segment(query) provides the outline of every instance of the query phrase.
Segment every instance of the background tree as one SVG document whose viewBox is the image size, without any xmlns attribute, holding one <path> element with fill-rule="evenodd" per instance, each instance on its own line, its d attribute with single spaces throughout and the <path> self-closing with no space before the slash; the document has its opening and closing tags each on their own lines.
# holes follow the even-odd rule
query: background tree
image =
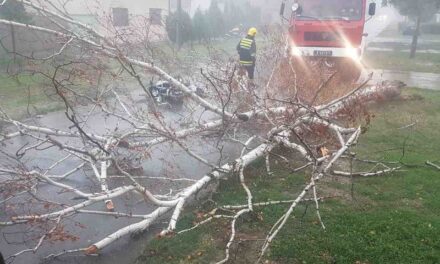
<svg viewBox="0 0 440 264">
<path fill-rule="evenodd" d="M 223 14 L 221 10 L 218 5 L 218 3 L 216 0 L 212 0 L 211 4 L 208 10 L 207 14 L 209 21 L 209 36 L 215 38 L 221 36 L 225 33 L 225 24 Z"/>
<path fill-rule="evenodd" d="M 179 26 L 180 35 L 180 39 L 181 43 L 177 43 L 180 45 L 191 40 L 192 32 L 192 23 L 191 18 L 188 13 L 187 13 L 183 11 L 182 10 L 180 20 L 178 17 L 178 13 L 172 13 L 167 17 L 166 24 L 166 29 L 169 39 L 174 43 L 176 43 L 177 39 L 177 32 Z"/>
<path fill-rule="evenodd" d="M 431 19 L 434 14 L 437 13 L 440 7 L 440 0 L 390 0 L 385 2 L 387 2 L 395 6 L 399 11 L 403 15 L 407 16 L 411 19 L 415 21 L 415 28 L 412 41 L 410 53 L 410 58 L 414 58 L 416 53 L 418 41 L 418 37 L 420 34 L 420 28 L 421 22 Z"/>
<path fill-rule="evenodd" d="M 16 0 L 8 0 L 1 6 L 0 7 L 0 18 L 4 19 L 23 23 L 27 23 L 31 22 L 31 17 L 26 11 L 22 3 Z"/>
<path fill-rule="evenodd" d="M 196 11 L 192 20 L 192 27 L 193 39 L 201 43 L 202 40 L 206 40 L 207 37 L 209 33 L 209 28 L 208 28 L 206 15 L 204 14 L 200 8 L 199 7 Z"/>
<path fill-rule="evenodd" d="M 225 2 L 225 11 L 224 9 L 225 25 L 227 30 L 231 30 L 231 29 L 240 25 L 244 23 L 245 17 L 242 8 L 233 1 L 229 0 Z"/>
<path fill-rule="evenodd" d="M 243 17 L 243 24 L 246 28 L 253 27 L 259 27 L 257 26 L 261 24 L 261 10 L 259 7 L 253 6 L 249 2 L 245 2 L 243 8 L 244 12 Z"/>
<path fill-rule="evenodd" d="M 28 24 L 32 22 L 31 16 L 27 13 L 23 3 L 16 0 L 9 0 L 5 2 L 0 7 L 0 18 L 3 19 L 23 23 Z M 12 50 L 14 62 L 18 61 L 17 60 L 16 55 L 16 35 L 14 27 L 11 24 L 10 29 Z"/>
</svg>

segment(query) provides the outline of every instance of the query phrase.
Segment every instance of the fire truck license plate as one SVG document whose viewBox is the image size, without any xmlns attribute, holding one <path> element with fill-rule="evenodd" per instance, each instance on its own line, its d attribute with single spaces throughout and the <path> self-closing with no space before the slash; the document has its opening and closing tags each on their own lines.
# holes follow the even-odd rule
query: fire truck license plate
<svg viewBox="0 0 440 264">
<path fill-rule="evenodd" d="M 330 50 L 326 51 L 322 50 L 314 50 L 314 56 L 332 56 L 332 51 Z"/>
</svg>

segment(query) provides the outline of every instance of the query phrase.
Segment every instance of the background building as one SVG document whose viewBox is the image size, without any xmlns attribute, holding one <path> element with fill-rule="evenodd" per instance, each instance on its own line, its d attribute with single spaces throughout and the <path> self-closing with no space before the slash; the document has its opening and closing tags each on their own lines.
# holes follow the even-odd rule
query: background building
<svg viewBox="0 0 440 264">
<path fill-rule="evenodd" d="M 109 36 L 113 36 L 124 31 L 125 36 L 129 32 L 134 35 L 137 34 L 144 32 L 149 34 L 151 39 L 156 39 L 158 40 L 166 38 L 166 33 L 164 27 L 166 19 L 170 12 L 172 2 L 177 0 L 88 0 L 71 0 L 65 7 L 68 13 L 74 18 L 82 22 L 90 25 Z M 188 1 L 182 0 L 186 3 Z"/>
</svg>

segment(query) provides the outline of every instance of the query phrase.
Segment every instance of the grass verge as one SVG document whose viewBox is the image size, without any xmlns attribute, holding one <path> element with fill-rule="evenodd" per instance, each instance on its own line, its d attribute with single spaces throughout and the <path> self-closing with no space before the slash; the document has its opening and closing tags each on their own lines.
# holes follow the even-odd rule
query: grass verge
<svg viewBox="0 0 440 264">
<path fill-rule="evenodd" d="M 62 106 L 60 102 L 54 99 L 53 92 L 47 90 L 48 85 L 47 80 L 44 80 L 40 75 L 20 74 L 12 76 L 4 74 L 0 74 L 0 105 L 12 118 L 22 118 L 28 114 L 28 112 L 34 114 L 42 114 L 56 110 Z"/>
<path fill-rule="evenodd" d="M 434 73 L 440 73 L 440 54 L 418 53 L 414 59 L 409 59 L 409 52 L 389 51 L 367 51 L 364 56 L 364 61 L 366 65 L 370 68 L 375 69 L 383 69 L 403 71 L 425 72 Z"/>
<path fill-rule="evenodd" d="M 389 175 L 371 178 L 341 179 L 330 179 L 320 184 L 320 196 L 336 195 L 341 197 L 334 199 L 329 199 L 321 204 L 321 213 L 328 230 L 322 230 L 318 221 L 312 204 L 303 204 L 296 209 L 294 214 L 272 245 L 265 263 L 440 263 L 440 201 L 437 192 L 440 181 L 439 172 L 424 165 L 425 160 L 438 161 L 440 129 L 440 92 L 406 89 L 403 94 L 404 99 L 372 107 L 371 112 L 374 116 L 367 133 L 362 136 L 359 144 L 355 150 L 359 157 L 385 161 L 399 161 L 405 164 L 404 170 Z M 221 220 L 217 220 L 194 230 L 169 238 L 155 239 L 147 247 L 144 254 L 138 259 L 137 263 L 214 263 L 224 258 L 224 249 L 229 237 L 229 222 Z M 244 217 L 237 222 L 237 242 L 233 247 L 230 263 L 254 263 L 263 239 L 271 227 L 286 210 L 289 205 L 281 205 L 257 208 L 253 214 Z M 306 181 L 307 175 L 300 173 L 292 173 L 285 167 L 274 164 L 274 176 L 265 176 L 264 161 L 256 163 L 245 172 L 256 202 L 289 199 L 296 196 Z M 217 206 L 231 204 L 245 204 L 245 194 L 239 185 L 237 176 L 232 179 L 222 182 L 217 193 L 213 195 L 212 200 L 199 207 L 188 208 L 179 223 L 178 230 L 188 228 L 201 221 L 207 212 Z M 370 166 L 354 163 L 354 170 L 364 170 Z"/>
</svg>

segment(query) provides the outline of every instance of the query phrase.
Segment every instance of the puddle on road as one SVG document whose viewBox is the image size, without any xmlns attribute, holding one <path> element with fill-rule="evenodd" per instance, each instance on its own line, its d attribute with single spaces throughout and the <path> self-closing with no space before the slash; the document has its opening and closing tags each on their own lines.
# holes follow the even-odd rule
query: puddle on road
<svg viewBox="0 0 440 264">
<path fill-rule="evenodd" d="M 389 80 L 396 80 L 404 82 L 408 87 L 416 87 L 424 89 L 435 90 L 440 90 L 440 74 L 431 73 L 415 72 L 410 72 L 390 70 L 373 70 L 374 74 L 372 79 L 371 84 L 374 84 L 378 82 Z"/>
</svg>

